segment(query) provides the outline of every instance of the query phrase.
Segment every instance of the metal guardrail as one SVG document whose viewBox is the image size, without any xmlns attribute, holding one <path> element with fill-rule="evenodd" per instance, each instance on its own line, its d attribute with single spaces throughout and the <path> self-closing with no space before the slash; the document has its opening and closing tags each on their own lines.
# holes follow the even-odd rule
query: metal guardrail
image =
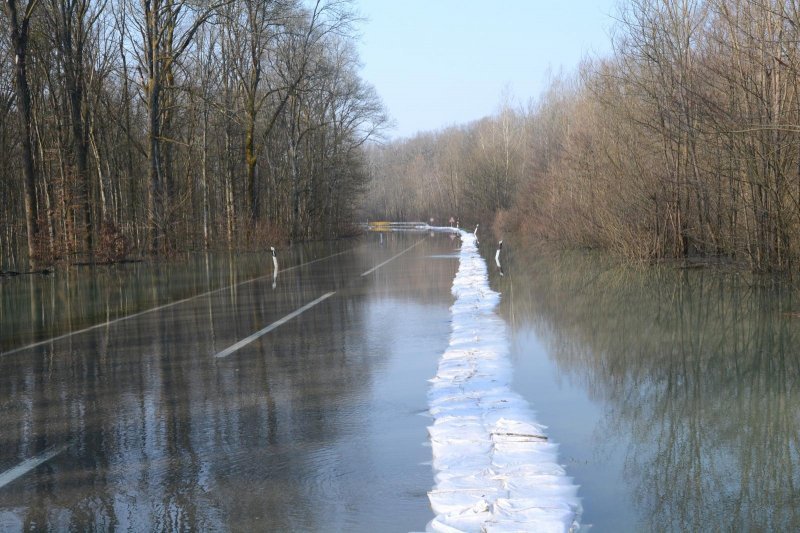
<svg viewBox="0 0 800 533">
<path fill-rule="evenodd" d="M 412 230 L 421 231 L 427 231 L 430 227 L 426 222 L 403 222 L 381 221 L 372 221 L 363 224 L 362 227 L 368 231 L 377 231 L 381 232 L 394 231 L 408 231 Z"/>
</svg>

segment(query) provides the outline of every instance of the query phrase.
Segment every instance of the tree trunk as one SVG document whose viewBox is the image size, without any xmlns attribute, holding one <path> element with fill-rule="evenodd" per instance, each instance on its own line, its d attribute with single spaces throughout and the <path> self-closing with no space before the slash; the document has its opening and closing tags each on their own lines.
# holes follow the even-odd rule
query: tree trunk
<svg viewBox="0 0 800 533">
<path fill-rule="evenodd" d="M 59 41 L 63 61 L 65 89 L 68 99 L 73 147 L 80 201 L 82 205 L 85 230 L 85 241 L 90 260 L 94 260 L 95 252 L 91 194 L 91 180 L 88 167 L 89 146 L 87 125 L 83 113 L 83 109 L 85 94 L 83 64 L 83 40 L 84 36 L 83 15 L 80 8 L 76 14 L 77 3 L 61 1 L 59 7 L 61 21 L 59 29 L 61 34 Z"/>
<path fill-rule="evenodd" d="M 28 49 L 30 15 L 35 4 L 30 5 L 20 21 L 17 0 L 5 0 L 10 21 L 11 42 L 15 52 L 15 82 L 18 101 L 18 117 L 23 130 L 22 149 L 23 183 L 27 241 L 30 270 L 36 270 L 38 266 L 39 236 L 39 217 L 36 193 L 36 172 L 33 155 L 32 120 L 32 109 L 30 89 L 28 82 L 26 58 Z"/>
<path fill-rule="evenodd" d="M 150 245 L 152 254 L 157 254 L 161 243 L 162 205 L 162 191 L 160 171 L 160 146 L 159 141 L 160 119 L 159 98 L 160 86 L 157 80 L 153 78 L 150 85 L 149 106 L 148 157 L 149 161 L 148 190 L 148 226 L 150 234 Z"/>
</svg>

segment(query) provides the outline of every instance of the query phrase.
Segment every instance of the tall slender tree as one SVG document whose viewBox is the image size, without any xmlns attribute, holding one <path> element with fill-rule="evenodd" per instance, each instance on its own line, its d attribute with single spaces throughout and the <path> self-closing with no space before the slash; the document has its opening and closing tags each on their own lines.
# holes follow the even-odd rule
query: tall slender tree
<svg viewBox="0 0 800 533">
<path fill-rule="evenodd" d="M 39 211 L 36 190 L 37 177 L 34 156 L 34 146 L 32 120 L 32 105 L 27 66 L 30 36 L 30 24 L 40 0 L 30 0 L 26 3 L 21 3 L 16 0 L 5 0 L 5 7 L 9 22 L 8 28 L 14 54 L 15 87 L 19 122 L 22 133 L 22 158 L 24 203 L 29 267 L 32 271 L 36 269 L 42 252 L 39 240 Z"/>
<path fill-rule="evenodd" d="M 169 185 L 173 179 L 171 165 L 166 163 L 171 160 L 171 147 L 164 128 L 166 118 L 171 110 L 164 105 L 169 91 L 174 90 L 174 70 L 183 55 L 192 43 L 196 33 L 218 8 L 230 2 L 218 2 L 201 8 L 188 0 L 141 0 L 140 6 L 132 6 L 130 13 L 137 16 L 133 22 L 140 32 L 135 52 L 138 60 L 140 80 L 145 98 L 148 117 L 147 140 L 148 168 L 147 211 L 150 248 L 153 253 L 166 251 L 170 246 L 166 241 L 166 214 L 169 207 Z"/>
</svg>

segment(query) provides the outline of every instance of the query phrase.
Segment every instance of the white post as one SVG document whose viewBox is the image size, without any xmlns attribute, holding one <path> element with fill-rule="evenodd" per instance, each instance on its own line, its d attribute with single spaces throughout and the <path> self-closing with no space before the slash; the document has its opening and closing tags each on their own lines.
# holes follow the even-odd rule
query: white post
<svg viewBox="0 0 800 533">
<path fill-rule="evenodd" d="M 271 251 L 273 263 L 273 277 L 272 288 L 275 289 L 276 287 L 277 274 L 279 269 L 276 254 L 276 249 L 272 246 L 270 246 Z"/>
</svg>

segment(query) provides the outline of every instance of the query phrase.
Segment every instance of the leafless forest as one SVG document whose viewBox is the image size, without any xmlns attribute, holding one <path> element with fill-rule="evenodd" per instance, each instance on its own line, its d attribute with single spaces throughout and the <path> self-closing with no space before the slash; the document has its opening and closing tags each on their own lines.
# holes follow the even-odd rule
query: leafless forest
<svg viewBox="0 0 800 533">
<path fill-rule="evenodd" d="M 356 202 L 368 179 L 362 145 L 386 124 L 386 114 L 374 90 L 359 77 L 355 44 L 358 18 L 348 1 L 250 0 L 3 0 L 0 10 L 0 232 L 0 267 L 37 269 L 61 261 L 110 261 L 149 254 L 164 255 L 176 250 L 239 248 L 291 240 L 337 236 L 350 230 Z"/>
<path fill-rule="evenodd" d="M 554 77 L 548 90 L 526 108 L 503 102 L 494 116 L 471 124 L 419 136 L 372 150 L 370 160 L 376 180 L 368 196 L 369 213 L 398 218 L 446 219 L 454 213 L 463 220 L 493 220 L 500 226 L 543 239 L 609 250 L 636 259 L 711 257 L 747 264 L 755 271 L 787 271 L 797 268 L 800 249 L 800 2 L 787 0 L 634 0 L 623 3 L 613 33 L 613 52 L 610 57 L 587 59 L 576 72 Z"/>
<path fill-rule="evenodd" d="M 249 0 L 3 0 L 0 21 L 0 267 L 33 269 L 62 261 L 109 260 L 181 250 L 252 247 L 274 242 L 337 236 L 348 232 L 363 198 L 366 218 L 493 220 L 501 228 L 567 244 L 602 248 L 636 259 L 711 257 L 745 263 L 755 270 L 794 270 L 800 255 L 800 2 L 765 0 L 630 0 L 621 5 L 610 57 L 587 58 L 577 72 L 555 75 L 548 90 L 524 107 L 504 98 L 495 114 L 480 121 L 379 146 L 367 144 L 388 122 L 378 95 L 359 76 L 355 45 L 358 17 L 348 0 Z"/>
</svg>

